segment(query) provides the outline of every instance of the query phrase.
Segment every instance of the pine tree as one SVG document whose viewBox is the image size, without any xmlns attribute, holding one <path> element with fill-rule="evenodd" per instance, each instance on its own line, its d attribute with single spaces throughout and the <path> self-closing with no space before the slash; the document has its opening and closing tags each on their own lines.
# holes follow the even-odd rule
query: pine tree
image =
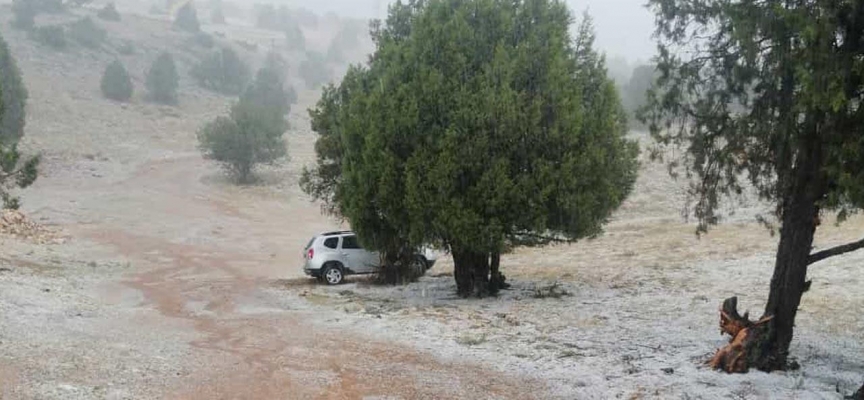
<svg viewBox="0 0 864 400">
<path fill-rule="evenodd" d="M 106 68 L 101 81 L 101 89 L 105 97 L 117 101 L 127 101 L 131 98 L 133 91 L 133 85 L 131 79 L 122 63 L 117 59 Z"/>
<path fill-rule="evenodd" d="M 751 339 L 737 358 L 742 365 L 721 366 L 743 371 L 748 367 L 767 370 L 786 369 L 796 316 L 803 294 L 811 287 L 806 275 L 811 264 L 864 247 L 864 240 L 820 251 L 813 250 L 813 239 L 824 210 L 837 210 L 841 222 L 846 214 L 864 208 L 864 136 L 860 128 L 864 122 L 864 17 L 864 2 L 739 2 L 651 0 L 648 5 L 657 15 L 657 32 L 660 43 L 659 70 L 660 75 L 645 117 L 659 146 L 682 146 L 685 150 L 683 160 L 671 160 L 684 166 L 695 181 L 690 194 L 695 200 L 695 214 L 703 231 L 720 220 L 717 209 L 722 196 L 742 193 L 749 182 L 762 200 L 773 203 L 780 234 L 763 327 L 749 335 Z"/>
<path fill-rule="evenodd" d="M 148 72 L 145 83 L 151 100 L 157 102 L 165 104 L 176 104 L 178 96 L 177 92 L 179 84 L 179 78 L 173 56 L 167 52 L 163 52 L 159 56 L 153 63 Z"/>
<path fill-rule="evenodd" d="M 16 62 L 8 50 L 5 40 L 0 36 L 0 122 L 0 126 L 4 130 L 0 134 L 0 200 L 3 208 L 17 209 L 20 204 L 18 198 L 12 194 L 13 190 L 29 187 L 36 179 L 40 160 L 38 156 L 32 157 L 24 157 L 18 149 L 17 143 L 23 134 L 24 122 L 24 106 L 26 101 L 27 93 L 22 82 Z"/>
<path fill-rule="evenodd" d="M 193 68 L 191 72 L 192 76 L 197 80 L 199 85 L 207 89 L 230 95 L 236 95 L 241 93 L 244 89 L 249 79 L 249 69 L 232 48 L 224 47 L 219 50 L 215 51 Z"/>
<path fill-rule="evenodd" d="M 198 133 L 199 147 L 205 158 L 218 161 L 229 174 L 242 184 L 253 181 L 255 165 L 271 163 L 287 156 L 287 150 L 283 136 L 288 127 L 285 115 L 289 110 L 290 106 L 281 81 L 272 70 L 262 69 L 256 75 L 255 80 L 232 108 L 229 117 L 219 117 L 202 128 Z"/>
</svg>

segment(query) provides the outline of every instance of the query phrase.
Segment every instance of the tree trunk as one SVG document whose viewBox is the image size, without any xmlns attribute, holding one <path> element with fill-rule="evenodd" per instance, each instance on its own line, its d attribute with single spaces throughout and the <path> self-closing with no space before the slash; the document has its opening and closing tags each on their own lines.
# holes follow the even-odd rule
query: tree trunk
<svg viewBox="0 0 864 400">
<path fill-rule="evenodd" d="M 485 253 L 480 253 L 453 249 L 454 269 L 454 275 L 457 285 L 457 292 L 460 297 L 483 297 L 490 294 L 490 281 L 489 276 L 490 272 L 489 255 Z"/>
<path fill-rule="evenodd" d="M 499 290 L 508 288 L 511 286 L 506 282 L 506 278 L 500 271 L 500 252 L 495 252 L 491 254 L 490 267 L 490 290 L 491 294 L 496 294 Z"/>
<path fill-rule="evenodd" d="M 849 400 L 864 400 L 864 385 L 862 385 L 862 386 L 856 393 L 849 397 L 846 398 Z"/>
<path fill-rule="evenodd" d="M 802 148 L 807 150 L 800 153 L 789 182 L 789 187 L 784 191 L 780 237 L 776 255 L 774 271 L 770 286 L 769 298 L 761 321 L 768 321 L 763 327 L 761 323 L 757 334 L 750 338 L 742 359 L 746 365 L 739 366 L 728 372 L 743 372 L 750 368 L 756 368 L 765 371 L 784 370 L 789 368 L 789 349 L 793 338 L 794 322 L 803 293 L 810 287 L 806 279 L 814 235 L 818 223 L 819 211 L 817 203 L 823 196 L 826 190 L 820 168 L 822 156 L 820 143 L 816 134 L 806 138 Z M 730 315 L 724 302 L 724 308 L 721 312 L 721 327 Z M 736 335 L 726 331 L 734 336 L 731 344 L 721 351 L 735 344 Z M 753 324 L 750 320 L 742 323 Z"/>
<path fill-rule="evenodd" d="M 764 315 L 773 317 L 771 334 L 766 354 L 763 354 L 757 368 L 770 371 L 787 368 L 789 348 L 793 337 L 794 322 L 802 296 L 807 287 L 806 279 L 809 257 L 812 247 L 818 212 L 814 199 L 801 196 L 792 203 L 784 212 L 783 221 L 769 296 Z"/>
</svg>

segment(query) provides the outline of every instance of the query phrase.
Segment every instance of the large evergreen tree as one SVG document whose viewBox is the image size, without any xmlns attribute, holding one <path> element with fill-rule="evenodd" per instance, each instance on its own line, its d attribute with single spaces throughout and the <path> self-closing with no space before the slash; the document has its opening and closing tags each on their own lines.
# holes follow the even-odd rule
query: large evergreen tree
<svg viewBox="0 0 864 400">
<path fill-rule="evenodd" d="M 2 88 L 2 98 L 3 112 L 0 118 L 0 144 L 14 144 L 23 136 L 25 121 L 25 107 L 28 94 L 21 77 L 21 73 L 14 58 L 10 52 L 7 43 L 0 36 L 0 88 Z"/>
<path fill-rule="evenodd" d="M 764 200 L 774 203 L 780 234 L 769 297 L 759 335 L 753 334 L 739 359 L 746 365 L 717 365 L 736 370 L 752 367 L 769 370 L 786 368 L 797 310 L 804 292 L 811 286 L 807 279 L 808 266 L 828 258 L 864 247 L 864 240 L 829 249 L 814 251 L 812 242 L 823 210 L 838 210 L 840 218 L 864 205 L 864 106 L 864 1 L 783 1 L 651 0 L 648 5 L 657 13 L 657 34 L 660 40 L 659 81 L 646 116 L 652 127 L 652 133 L 661 145 L 681 145 L 686 149 L 684 163 L 695 182 L 690 193 L 696 199 L 695 213 L 703 230 L 718 221 L 717 206 L 722 195 L 741 193 L 749 182 Z"/>
<path fill-rule="evenodd" d="M 313 126 L 321 136 L 317 145 L 320 167 L 305 174 L 302 187 L 314 195 L 336 203 L 331 209 L 344 214 L 367 246 L 383 251 L 387 265 L 405 265 L 416 247 L 427 242 L 448 248 L 454 257 L 457 289 L 462 296 L 481 296 L 493 293 L 504 283 L 498 267 L 501 252 L 512 245 L 574 240 L 599 233 L 602 225 L 631 190 L 637 173 L 637 146 L 626 139 L 626 116 L 613 83 L 607 78 L 602 58 L 592 49 L 593 33 L 587 20 L 574 41 L 569 32 L 571 16 L 562 0 L 432 0 L 393 4 L 385 25 L 372 28 L 377 49 L 367 66 L 351 69 L 339 87 L 328 88 L 313 115 Z"/>
</svg>

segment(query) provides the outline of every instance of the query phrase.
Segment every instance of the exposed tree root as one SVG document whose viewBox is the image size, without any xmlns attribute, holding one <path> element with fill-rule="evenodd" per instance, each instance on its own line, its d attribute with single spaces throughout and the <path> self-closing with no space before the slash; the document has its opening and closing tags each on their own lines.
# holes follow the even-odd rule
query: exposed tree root
<svg viewBox="0 0 864 400">
<path fill-rule="evenodd" d="M 712 368 L 722 370 L 731 373 L 741 373 L 746 372 L 752 367 L 759 368 L 762 363 L 760 359 L 764 345 L 768 338 L 770 324 L 767 323 L 772 320 L 773 316 L 764 317 L 757 321 L 750 321 L 746 312 L 742 317 L 737 310 L 737 296 L 725 300 L 720 310 L 720 323 L 721 333 L 728 334 L 732 337 L 729 344 L 718 350 L 715 355 L 708 363 Z"/>
</svg>

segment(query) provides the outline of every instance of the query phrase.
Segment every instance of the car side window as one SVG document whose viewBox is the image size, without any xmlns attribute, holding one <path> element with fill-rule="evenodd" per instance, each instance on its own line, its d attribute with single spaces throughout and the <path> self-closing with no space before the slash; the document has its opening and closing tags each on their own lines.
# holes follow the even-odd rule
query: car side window
<svg viewBox="0 0 864 400">
<path fill-rule="evenodd" d="M 332 238 L 327 238 L 324 242 L 324 246 L 331 249 L 336 249 L 338 245 L 338 237 L 330 237 Z"/>
<path fill-rule="evenodd" d="M 362 248 L 357 240 L 356 236 L 346 236 L 344 237 L 343 238 L 342 249 L 360 249 Z"/>
</svg>

